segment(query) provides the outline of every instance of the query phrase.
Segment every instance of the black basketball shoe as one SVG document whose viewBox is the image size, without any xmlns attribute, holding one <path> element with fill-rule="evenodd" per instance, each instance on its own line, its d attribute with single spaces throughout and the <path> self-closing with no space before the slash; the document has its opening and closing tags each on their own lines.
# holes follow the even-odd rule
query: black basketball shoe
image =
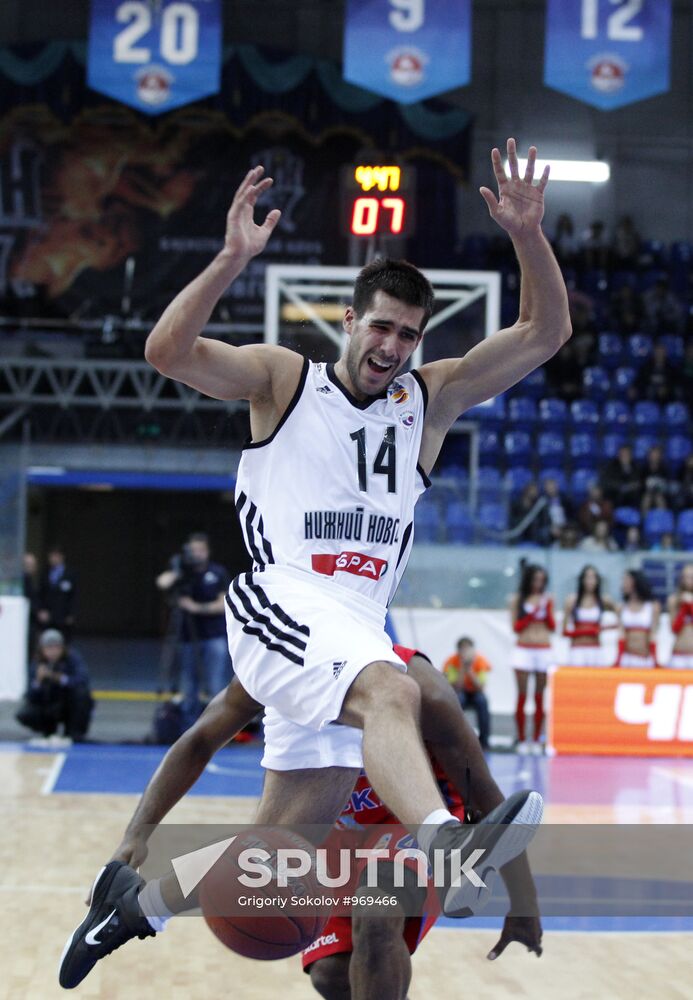
<svg viewBox="0 0 693 1000">
<path fill-rule="evenodd" d="M 443 851 L 445 878 L 445 886 L 439 889 L 444 914 L 451 917 L 468 917 L 482 909 L 491 895 L 494 880 L 498 870 L 523 852 L 531 840 L 541 822 L 543 811 L 542 795 L 534 791 L 520 791 L 509 797 L 474 826 L 453 822 L 443 824 L 434 837 L 429 852 L 432 861 L 436 856 L 435 851 Z M 476 850 L 483 852 L 466 873 L 463 866 Z M 461 852 L 456 856 L 451 855 L 454 850 Z"/>
<path fill-rule="evenodd" d="M 112 861 L 103 868 L 97 877 L 92 888 L 91 905 L 86 917 L 67 941 L 59 964 L 59 984 L 67 990 L 78 986 L 98 961 L 132 938 L 137 937 L 141 939 L 155 934 L 139 905 L 138 895 L 145 883 L 133 869 L 119 861 Z"/>
</svg>

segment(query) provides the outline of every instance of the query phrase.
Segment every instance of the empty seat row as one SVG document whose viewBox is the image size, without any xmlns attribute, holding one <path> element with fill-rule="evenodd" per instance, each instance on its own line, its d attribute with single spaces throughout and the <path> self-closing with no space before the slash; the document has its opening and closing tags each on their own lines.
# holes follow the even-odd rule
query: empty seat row
<svg viewBox="0 0 693 1000">
<path fill-rule="evenodd" d="M 533 429 L 537 424 L 553 428 L 578 427 L 622 428 L 632 425 L 652 429 L 675 430 L 688 428 L 690 421 L 690 412 L 687 404 L 678 400 L 662 406 L 653 401 L 639 401 L 631 404 L 622 399 L 606 399 L 601 402 L 591 397 L 576 400 L 569 404 L 560 398 L 546 397 L 538 401 L 526 396 L 519 396 L 506 400 L 499 396 L 492 404 L 475 407 L 464 415 L 464 419 L 478 419 L 481 427 L 491 427 L 503 423 L 511 425 L 513 429 Z"/>
</svg>

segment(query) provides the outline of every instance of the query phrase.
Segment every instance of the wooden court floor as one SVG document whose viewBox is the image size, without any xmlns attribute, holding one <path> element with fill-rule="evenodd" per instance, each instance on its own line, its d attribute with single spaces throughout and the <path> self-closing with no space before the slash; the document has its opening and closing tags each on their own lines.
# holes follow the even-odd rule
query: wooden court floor
<svg viewBox="0 0 693 1000">
<path fill-rule="evenodd" d="M 0 847 L 0 997 L 10 1000 L 47 1000 L 68 995 L 57 986 L 56 969 L 65 939 L 84 914 L 83 897 L 93 877 L 117 844 L 136 801 L 135 795 L 41 794 L 55 759 L 51 754 L 26 754 L 19 750 L 0 753 L 0 807 L 4 823 Z M 544 954 L 540 960 L 514 945 L 494 964 L 484 958 L 498 936 L 489 931 L 437 929 L 431 933 L 415 956 L 410 1000 L 456 1000 L 462 998 L 512 1000 L 639 1000 L 693 1000 L 693 936 L 685 933 L 546 933 Z M 200 919 L 175 919 L 158 938 L 131 942 L 98 965 L 73 996 L 114 1000 L 297 1000 L 316 996 L 297 958 L 276 962 L 255 962 L 238 957 L 218 943 Z M 254 798 L 198 798 L 184 800 L 171 817 L 181 822 L 246 822 L 253 816 Z"/>
</svg>

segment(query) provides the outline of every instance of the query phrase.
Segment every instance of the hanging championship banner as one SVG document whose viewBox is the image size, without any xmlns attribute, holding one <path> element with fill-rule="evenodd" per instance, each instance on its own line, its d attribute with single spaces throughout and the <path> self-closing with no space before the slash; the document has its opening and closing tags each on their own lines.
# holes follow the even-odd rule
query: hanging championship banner
<svg viewBox="0 0 693 1000">
<path fill-rule="evenodd" d="M 347 81 L 403 104 L 409 104 L 467 84 L 470 78 L 471 0 L 348 0 L 345 25 L 343 72 Z"/>
<path fill-rule="evenodd" d="M 602 110 L 611 110 L 666 92 L 669 88 L 671 13 L 671 0 L 548 0 L 544 84 Z"/>
<path fill-rule="evenodd" d="M 89 87 L 147 114 L 157 115 L 218 92 L 220 87 L 221 49 L 221 0 L 92 0 L 88 55 L 87 83 Z"/>
</svg>

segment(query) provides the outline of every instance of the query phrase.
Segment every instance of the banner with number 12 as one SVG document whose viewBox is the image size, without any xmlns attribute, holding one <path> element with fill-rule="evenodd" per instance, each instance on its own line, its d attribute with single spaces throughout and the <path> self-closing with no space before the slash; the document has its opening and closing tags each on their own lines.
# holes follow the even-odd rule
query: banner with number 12
<svg viewBox="0 0 693 1000">
<path fill-rule="evenodd" d="M 610 110 L 666 92 L 670 85 L 671 0 L 548 0 L 544 81 L 546 85 L 602 110 Z"/>
<path fill-rule="evenodd" d="M 467 84 L 470 78 L 471 26 L 471 0 L 348 0 L 345 23 L 343 73 L 347 81 L 403 104 L 412 103 Z"/>
<path fill-rule="evenodd" d="M 150 115 L 156 115 L 218 92 L 220 87 L 221 49 L 221 0 L 92 0 L 88 55 L 87 83 L 91 88 Z"/>
</svg>

